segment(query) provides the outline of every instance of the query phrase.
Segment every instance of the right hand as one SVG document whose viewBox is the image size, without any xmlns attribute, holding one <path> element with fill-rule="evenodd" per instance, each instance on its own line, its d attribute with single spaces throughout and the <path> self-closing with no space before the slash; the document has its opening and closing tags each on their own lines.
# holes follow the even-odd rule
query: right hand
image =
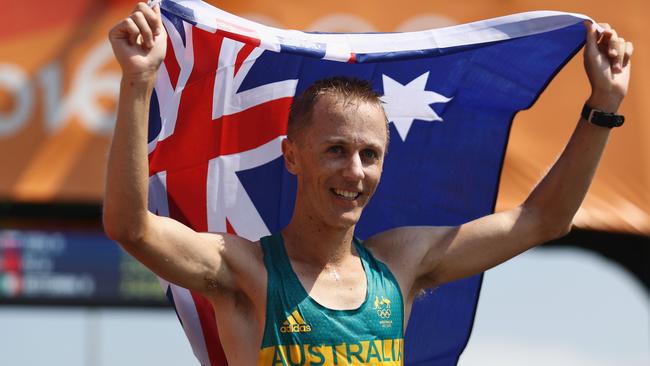
<svg viewBox="0 0 650 366">
<path fill-rule="evenodd" d="M 139 2 L 129 17 L 125 18 L 113 27 L 109 33 L 109 38 L 116 58 L 121 67 L 123 74 L 123 78 L 134 78 L 151 81 L 155 79 L 156 73 L 166 54 L 167 36 L 162 23 L 159 4 L 152 8 L 143 2 Z"/>
</svg>

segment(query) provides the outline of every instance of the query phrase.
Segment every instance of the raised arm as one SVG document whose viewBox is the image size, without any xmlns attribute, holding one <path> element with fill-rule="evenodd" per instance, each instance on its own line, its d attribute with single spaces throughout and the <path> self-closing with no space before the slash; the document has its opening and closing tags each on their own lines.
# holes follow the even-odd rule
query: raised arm
<svg viewBox="0 0 650 366">
<path fill-rule="evenodd" d="M 511 210 L 487 216 L 457 227 L 443 228 L 402 228 L 378 237 L 378 246 L 382 249 L 387 242 L 406 247 L 402 251 L 393 247 L 394 253 L 408 253 L 406 258 L 390 260 L 395 262 L 408 283 L 413 283 L 412 290 L 436 285 L 479 273 L 507 260 L 534 246 L 564 235 L 569 231 L 574 215 L 582 202 L 594 175 L 611 130 L 588 122 L 582 117 L 564 150 L 552 168 L 534 189 L 524 203 Z M 616 32 L 604 23 L 605 30 L 600 36 L 589 24 L 587 31 L 587 41 L 584 53 L 584 65 L 593 91 L 587 102 L 590 107 L 609 113 L 617 112 L 619 106 L 627 92 L 630 73 L 630 59 L 632 52 L 632 44 L 617 36 Z M 409 270 L 402 270 L 407 266 L 415 269 L 415 273 L 408 274 Z"/>
<path fill-rule="evenodd" d="M 238 286 L 232 268 L 238 268 L 237 262 L 246 262 L 246 257 L 250 255 L 251 243 L 234 236 L 215 234 L 199 234 L 175 220 L 154 215 L 147 210 L 148 181 L 147 134 L 149 103 L 158 69 L 166 53 L 166 34 L 161 21 L 159 6 L 152 8 L 141 2 L 130 16 L 118 23 L 108 34 L 116 58 L 122 69 L 123 75 L 121 83 L 116 125 L 108 161 L 106 188 L 104 203 L 104 228 L 109 237 L 117 241 L 131 254 L 157 274 L 166 279 L 181 286 L 206 293 L 213 291 L 215 287 L 234 288 Z M 223 255 L 229 248 L 228 255 Z"/>
</svg>

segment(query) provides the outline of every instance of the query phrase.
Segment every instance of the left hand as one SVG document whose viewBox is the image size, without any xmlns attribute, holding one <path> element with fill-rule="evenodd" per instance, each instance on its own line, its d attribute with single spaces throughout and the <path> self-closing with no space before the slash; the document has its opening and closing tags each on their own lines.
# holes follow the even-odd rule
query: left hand
<svg viewBox="0 0 650 366">
<path fill-rule="evenodd" d="M 617 33 L 609 24 L 603 23 L 599 25 L 605 29 L 600 35 L 589 21 L 584 23 L 587 29 L 587 37 L 584 54 L 584 65 L 591 85 L 592 91 L 588 104 L 592 107 L 614 114 L 627 93 L 630 78 L 631 58 L 633 51 L 633 44 L 620 37 Z"/>
</svg>

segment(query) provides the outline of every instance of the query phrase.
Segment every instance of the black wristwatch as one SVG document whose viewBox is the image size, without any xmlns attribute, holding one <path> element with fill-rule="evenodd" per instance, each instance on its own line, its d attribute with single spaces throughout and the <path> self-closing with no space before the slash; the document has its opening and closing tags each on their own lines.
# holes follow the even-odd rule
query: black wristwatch
<svg viewBox="0 0 650 366">
<path fill-rule="evenodd" d="M 625 120 L 624 116 L 619 114 L 602 112 L 604 111 L 591 108 L 589 105 L 585 104 L 582 110 L 581 115 L 584 119 L 593 124 L 603 127 L 609 128 L 618 127 L 622 126 Z"/>
</svg>

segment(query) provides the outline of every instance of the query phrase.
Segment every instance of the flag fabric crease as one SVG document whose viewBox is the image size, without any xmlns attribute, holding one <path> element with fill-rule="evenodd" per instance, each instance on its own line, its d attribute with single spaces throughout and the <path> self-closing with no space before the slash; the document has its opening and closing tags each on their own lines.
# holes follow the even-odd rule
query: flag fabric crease
<svg viewBox="0 0 650 366">
<path fill-rule="evenodd" d="M 160 68 L 151 104 L 149 133 L 150 211 L 178 220 L 198 231 L 229 232 L 253 240 L 282 229 L 290 219 L 294 204 L 295 180 L 284 168 L 280 145 L 285 133 L 291 99 L 316 80 L 332 76 L 345 75 L 369 80 L 381 95 L 390 123 L 390 144 L 380 185 L 357 226 L 356 235 L 362 239 L 391 228 L 408 225 L 457 225 L 493 212 L 510 127 L 516 112 L 530 107 L 558 71 L 581 48 L 585 38 L 582 15 L 547 11 L 524 13 L 467 24 L 419 32 L 375 34 L 322 34 L 272 28 L 237 17 L 197 0 L 161 0 L 163 22 L 169 36 L 166 59 Z M 482 278 L 482 274 L 430 290 L 415 302 L 405 338 L 406 365 L 455 365 L 468 340 L 475 314 Z M 220 343 L 212 306 L 202 296 L 162 280 L 161 284 L 174 307 L 195 354 L 201 365 L 221 366 L 228 365 Z"/>
</svg>

